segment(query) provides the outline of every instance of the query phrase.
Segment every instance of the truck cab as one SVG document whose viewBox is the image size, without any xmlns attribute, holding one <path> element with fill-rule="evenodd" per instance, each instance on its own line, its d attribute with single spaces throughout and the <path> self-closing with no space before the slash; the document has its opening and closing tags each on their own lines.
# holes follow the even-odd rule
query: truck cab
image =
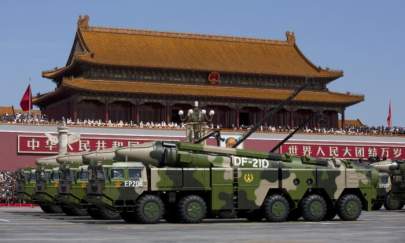
<svg viewBox="0 0 405 243">
<path fill-rule="evenodd" d="M 17 199 L 22 202 L 28 203 L 32 202 L 32 197 L 35 191 L 36 175 L 35 169 L 31 169 L 27 168 L 29 169 L 20 169 L 18 172 L 17 170 L 16 189 Z"/>
<path fill-rule="evenodd" d="M 90 216 L 95 219 L 121 219 L 120 215 L 116 211 L 114 208 L 110 207 L 108 203 L 103 203 L 109 201 L 109 199 L 103 192 L 104 188 L 109 188 L 111 185 L 111 164 L 107 164 L 105 163 L 92 161 L 88 165 L 88 183 L 86 189 L 86 195 L 84 199 L 88 204 L 87 209 Z"/>
<path fill-rule="evenodd" d="M 62 164 L 60 167 L 60 179 L 59 183 L 57 201 L 61 206 L 64 213 L 68 215 L 75 216 L 82 216 L 87 215 L 87 211 L 85 207 L 87 206 L 87 202 L 83 201 L 86 195 L 86 189 L 88 181 L 88 174 L 87 165 L 83 165 L 78 167 L 67 164 Z"/>
<path fill-rule="evenodd" d="M 61 207 L 57 203 L 56 198 L 58 194 L 59 180 L 59 167 L 50 168 L 38 167 L 36 170 L 36 181 L 35 192 L 33 196 L 33 201 L 39 205 L 44 212 L 49 213 L 62 213 Z"/>
<path fill-rule="evenodd" d="M 389 176 L 389 177 L 391 181 L 391 189 L 386 196 L 384 204 L 384 207 L 389 210 L 399 210 L 403 208 L 405 203 L 405 161 L 395 161 L 397 164 L 397 168 L 390 171 Z"/>
</svg>

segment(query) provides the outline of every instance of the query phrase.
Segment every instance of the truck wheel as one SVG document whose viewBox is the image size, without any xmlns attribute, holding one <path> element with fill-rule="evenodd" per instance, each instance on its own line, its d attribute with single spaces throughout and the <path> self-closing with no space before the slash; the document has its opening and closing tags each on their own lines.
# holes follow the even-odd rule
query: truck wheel
<svg viewBox="0 0 405 243">
<path fill-rule="evenodd" d="M 61 206 L 61 208 L 63 212 L 64 213 L 68 216 L 75 216 L 73 212 L 71 211 L 70 207 L 65 206 Z"/>
<path fill-rule="evenodd" d="M 185 223 L 197 223 L 201 222 L 203 218 L 205 218 L 207 211 L 207 207 L 205 202 L 200 196 L 194 195 L 190 195 L 184 197 L 179 201 L 177 210 L 180 221 L 180 222 Z"/>
<path fill-rule="evenodd" d="M 362 209 L 362 203 L 358 196 L 357 196 L 353 194 L 346 194 L 339 199 L 337 203 L 337 212 L 339 216 L 342 220 L 347 221 L 358 220 L 356 219 L 360 216 Z"/>
<path fill-rule="evenodd" d="M 140 223 L 144 223 L 151 224 L 159 222 L 159 221 L 164 213 L 164 205 L 160 197 L 153 195 L 145 195 L 137 200 L 136 206 L 135 213 L 137 219 Z"/>
<path fill-rule="evenodd" d="M 65 206 L 61 206 L 62 210 L 66 215 L 71 216 L 84 216 L 88 215 L 87 210 L 79 207 L 77 206 L 71 206 L 63 205 Z"/>
<path fill-rule="evenodd" d="M 94 219 L 101 220 L 116 220 L 121 219 L 119 213 L 110 209 L 98 207 L 92 207 L 87 209 L 88 214 Z"/>
<path fill-rule="evenodd" d="M 102 219 L 98 209 L 94 207 L 91 207 L 87 209 L 88 214 L 89 214 L 92 219 L 98 220 Z"/>
<path fill-rule="evenodd" d="M 99 211 L 101 218 L 101 219 L 108 220 L 116 220 L 121 219 L 121 218 L 118 212 L 115 211 L 107 208 L 100 208 Z"/>
<path fill-rule="evenodd" d="M 289 214 L 290 208 L 289 204 L 287 200 L 284 196 L 276 194 L 272 195 L 265 199 L 264 206 L 264 215 L 267 220 L 271 222 L 282 222 L 287 220 Z"/>
<path fill-rule="evenodd" d="M 46 213 L 52 214 L 55 213 L 63 213 L 62 208 L 60 206 L 56 205 L 46 204 L 48 205 L 43 204 L 40 204 L 40 208 Z"/>
<path fill-rule="evenodd" d="M 402 208 L 403 206 L 403 204 L 398 200 L 394 197 L 393 196 L 391 192 L 389 193 L 388 193 L 385 199 L 384 203 L 384 207 L 388 210 L 398 210 Z"/>
<path fill-rule="evenodd" d="M 321 196 L 316 194 L 312 194 L 312 195 L 307 196 L 303 199 L 301 203 L 302 211 L 302 215 L 305 220 L 310 221 L 321 221 L 325 216 L 327 212 L 327 205 L 325 201 Z"/>
</svg>

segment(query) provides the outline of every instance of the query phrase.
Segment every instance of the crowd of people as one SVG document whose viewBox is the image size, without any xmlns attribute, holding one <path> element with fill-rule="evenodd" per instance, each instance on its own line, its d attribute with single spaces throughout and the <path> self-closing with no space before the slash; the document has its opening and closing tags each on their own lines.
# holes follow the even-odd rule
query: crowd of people
<svg viewBox="0 0 405 243">
<path fill-rule="evenodd" d="M 155 122 L 151 121 L 145 122 L 142 121 L 138 123 L 132 121 L 128 122 L 120 121 L 116 122 L 112 121 L 105 122 L 101 120 L 84 119 L 82 120 L 79 119 L 75 120 L 69 118 L 65 120 L 67 126 L 92 127 L 125 128 L 152 129 L 185 129 L 185 124 L 183 123 L 170 122 L 168 123 L 164 121 L 160 122 Z M 321 134 L 328 135 L 348 135 L 359 136 L 366 135 L 373 136 L 388 135 L 405 136 L 405 128 L 401 127 L 392 127 L 390 128 L 382 126 L 372 127 L 366 126 L 362 126 L 360 127 L 330 128 L 314 127 L 309 128 L 309 127 L 301 129 L 299 133 Z M 10 124 L 20 124 L 43 125 L 57 125 L 62 123 L 62 121 L 49 120 L 45 115 L 37 114 L 29 116 L 25 113 L 18 113 L 14 115 L 5 114 L 0 117 L 0 122 Z M 259 132 L 276 133 L 286 133 L 295 129 L 294 127 L 280 126 L 262 125 L 258 131 Z M 233 125 L 231 129 L 223 129 L 226 130 L 243 131 L 249 129 L 251 126 L 242 125 L 238 127 Z M 209 128 L 223 128 L 220 124 L 217 125 L 211 124 Z"/>
<path fill-rule="evenodd" d="M 0 171 L 0 204 L 6 204 L 15 203 L 16 199 L 15 193 L 16 177 L 14 172 L 6 171 Z"/>
</svg>

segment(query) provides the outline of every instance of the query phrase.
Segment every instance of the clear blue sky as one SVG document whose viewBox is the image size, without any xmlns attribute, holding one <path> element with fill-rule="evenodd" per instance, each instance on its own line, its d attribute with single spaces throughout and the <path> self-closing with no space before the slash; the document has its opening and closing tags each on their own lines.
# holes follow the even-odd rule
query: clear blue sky
<svg viewBox="0 0 405 243">
<path fill-rule="evenodd" d="M 332 90 L 365 94 L 365 101 L 348 109 L 346 118 L 359 118 L 369 125 L 381 125 L 386 123 L 389 98 L 392 100 L 393 118 L 394 125 L 405 126 L 405 1 L 397 0 L 386 1 L 376 0 L 344 0 L 334 1 L 320 0 L 304 1 L 300 0 L 228 1 L 211 0 L 197 1 L 188 0 L 180 1 L 173 0 L 152 1 L 94 1 L 87 0 L 75 1 L 39 0 L 35 1 L 1 0 L 0 5 L 0 105 L 17 105 L 31 77 L 33 93 L 50 91 L 55 88 L 52 82 L 41 77 L 41 71 L 64 65 L 72 45 L 78 16 L 86 14 L 90 16 L 90 25 L 149 29 L 166 31 L 189 32 L 243 36 L 276 39 L 285 39 L 285 31 L 295 31 L 298 45 L 305 55 L 315 64 L 345 71 L 344 77 L 337 80 L 328 87 Z"/>
</svg>

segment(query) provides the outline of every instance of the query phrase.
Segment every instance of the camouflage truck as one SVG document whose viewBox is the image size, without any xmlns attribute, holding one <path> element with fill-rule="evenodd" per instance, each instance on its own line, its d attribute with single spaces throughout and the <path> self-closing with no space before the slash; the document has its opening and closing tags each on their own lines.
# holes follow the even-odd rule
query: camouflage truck
<svg viewBox="0 0 405 243">
<path fill-rule="evenodd" d="M 83 200 L 86 194 L 86 190 L 88 179 L 87 165 L 73 164 L 75 163 L 69 164 L 65 163 L 60 165 L 59 169 L 60 173 L 60 177 L 58 190 L 58 194 L 56 200 L 59 205 L 61 205 L 63 211 L 66 215 L 73 216 L 83 216 L 88 214 L 86 209 L 84 205 L 82 205 L 86 203 Z"/>
<path fill-rule="evenodd" d="M 62 205 L 62 208 L 67 215 L 87 215 L 87 214 L 96 219 L 115 219 L 120 218 L 118 214 L 105 209 L 96 207 L 90 204 L 86 200 L 87 184 L 89 179 L 88 166 L 88 162 L 94 154 L 101 155 L 106 164 L 111 164 L 111 159 L 106 159 L 106 154 L 113 154 L 112 149 L 105 149 L 107 150 L 82 153 L 72 153 L 62 156 L 58 156 L 57 160 L 60 165 L 60 170 L 61 174 L 57 202 Z M 87 164 L 82 164 L 84 159 Z"/>
<path fill-rule="evenodd" d="M 43 165 L 39 164 L 35 171 L 36 175 L 36 182 L 35 191 L 32 198 L 32 201 L 40 206 L 42 210 L 46 213 L 62 213 L 61 207 L 57 204 L 56 199 L 58 194 L 59 178 L 59 168 L 55 165 Z"/>
<path fill-rule="evenodd" d="M 16 192 L 17 198 L 20 202 L 31 203 L 32 201 L 32 197 L 35 191 L 36 176 L 35 169 L 31 168 L 25 168 L 23 169 L 19 169 L 16 173 L 17 177 L 16 178 Z"/>
<path fill-rule="evenodd" d="M 125 162 L 115 162 L 107 174 L 101 166 L 88 167 L 91 174 L 100 176 L 99 180 L 89 180 L 87 200 L 93 204 L 119 211 L 123 219 L 128 222 L 157 223 L 162 217 L 171 222 L 196 223 L 207 217 L 215 218 L 225 215 L 233 215 L 259 221 L 263 219 L 273 222 L 279 222 L 291 219 L 297 219 L 302 216 L 305 220 L 312 221 L 328 220 L 334 218 L 337 213 L 342 220 L 356 220 L 360 215 L 362 210 L 370 210 L 377 197 L 378 173 L 374 168 L 356 163 L 335 159 L 326 160 L 269 153 L 180 142 L 166 142 L 158 141 L 116 150 L 116 158 Z"/>
<path fill-rule="evenodd" d="M 391 190 L 391 179 L 389 173 L 383 172 L 379 172 L 379 183 L 377 189 L 377 198 L 374 204 L 373 205 L 372 210 L 377 210 L 381 209 L 385 202 L 386 196 Z"/>
<path fill-rule="evenodd" d="M 405 203 L 405 161 L 401 160 L 395 161 L 386 160 L 378 162 L 372 164 L 373 168 L 374 167 L 381 172 L 379 173 L 385 174 L 387 178 L 390 182 L 390 186 L 385 190 L 384 200 L 383 201 L 385 209 L 390 210 L 397 210 L 402 209 Z"/>
</svg>

